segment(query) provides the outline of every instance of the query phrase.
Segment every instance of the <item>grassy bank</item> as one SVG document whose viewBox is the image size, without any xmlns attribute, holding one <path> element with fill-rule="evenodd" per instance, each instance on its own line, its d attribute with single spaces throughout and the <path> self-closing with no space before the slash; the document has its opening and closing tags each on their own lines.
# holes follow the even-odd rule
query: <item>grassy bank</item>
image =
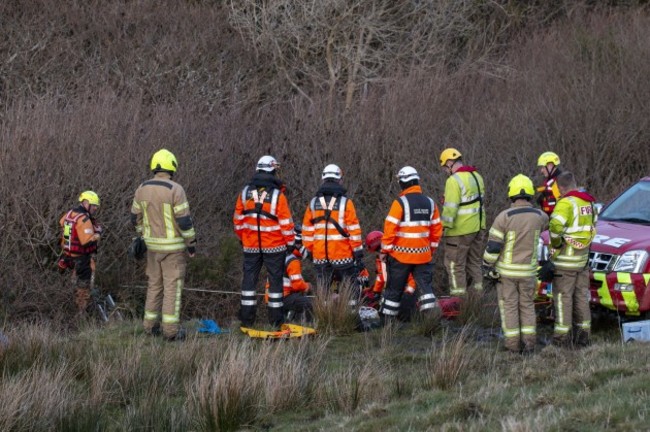
<svg viewBox="0 0 650 432">
<path fill-rule="evenodd" d="M 577 352 L 539 344 L 537 353 L 524 357 L 499 350 L 498 331 L 470 324 L 446 323 L 434 337 L 422 337 L 414 325 L 345 336 L 318 335 L 315 339 L 268 342 L 246 339 L 234 326 L 230 335 L 202 337 L 192 331 L 186 343 L 170 343 L 143 334 L 137 323 L 127 322 L 107 328 L 85 327 L 79 332 L 64 334 L 39 323 L 8 329 L 7 336 L 13 341 L 0 359 L 0 430 L 177 430 L 222 431 L 243 429 L 280 431 L 317 430 L 505 430 L 509 431 L 645 429 L 649 409 L 646 402 L 650 380 L 648 372 L 649 354 L 645 344 L 621 344 L 619 334 L 610 326 L 595 332 L 593 345 Z M 541 330 L 543 341 L 552 329 L 544 326 Z"/>
</svg>

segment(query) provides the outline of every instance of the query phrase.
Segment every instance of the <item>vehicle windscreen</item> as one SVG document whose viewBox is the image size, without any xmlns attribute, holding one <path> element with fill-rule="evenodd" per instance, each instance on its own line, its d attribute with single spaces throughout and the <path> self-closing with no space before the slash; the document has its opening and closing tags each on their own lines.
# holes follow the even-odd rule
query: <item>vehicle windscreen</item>
<svg viewBox="0 0 650 432">
<path fill-rule="evenodd" d="M 650 182 L 646 181 L 641 181 L 630 188 L 621 195 L 605 208 L 599 217 L 602 220 L 635 223 L 646 224 L 650 224 Z"/>
</svg>

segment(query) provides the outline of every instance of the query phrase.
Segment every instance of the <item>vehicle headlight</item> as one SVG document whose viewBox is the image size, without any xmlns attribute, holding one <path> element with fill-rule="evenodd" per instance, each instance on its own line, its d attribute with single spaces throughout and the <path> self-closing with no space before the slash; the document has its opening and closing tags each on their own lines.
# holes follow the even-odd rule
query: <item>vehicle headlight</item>
<svg viewBox="0 0 650 432">
<path fill-rule="evenodd" d="M 647 251 L 643 250 L 632 250 L 624 253 L 619 257 L 614 266 L 613 271 L 618 272 L 641 273 L 645 267 L 649 255 Z"/>
</svg>

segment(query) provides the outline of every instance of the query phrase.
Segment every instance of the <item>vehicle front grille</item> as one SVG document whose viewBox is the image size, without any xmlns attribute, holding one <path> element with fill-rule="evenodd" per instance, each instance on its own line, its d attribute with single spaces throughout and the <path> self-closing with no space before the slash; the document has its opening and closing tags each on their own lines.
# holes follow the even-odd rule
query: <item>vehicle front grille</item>
<svg viewBox="0 0 650 432">
<path fill-rule="evenodd" d="M 606 272 L 610 271 L 616 261 L 617 255 L 613 254 L 594 252 L 589 252 L 589 266 L 592 271 L 597 271 Z"/>
</svg>

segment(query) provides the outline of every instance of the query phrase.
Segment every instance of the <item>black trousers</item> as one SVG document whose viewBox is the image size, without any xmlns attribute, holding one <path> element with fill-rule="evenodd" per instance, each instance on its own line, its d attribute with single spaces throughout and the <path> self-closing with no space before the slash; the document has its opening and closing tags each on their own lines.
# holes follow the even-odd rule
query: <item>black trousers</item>
<svg viewBox="0 0 650 432">
<path fill-rule="evenodd" d="M 244 326 L 251 326 L 255 323 L 257 302 L 256 289 L 260 272 L 263 265 L 266 269 L 268 274 L 269 284 L 269 300 L 267 305 L 269 321 L 272 326 L 279 326 L 283 321 L 283 278 L 286 254 L 284 251 L 275 253 L 244 253 L 243 268 L 243 276 L 241 292 L 241 302 L 239 316 L 240 320 Z"/>
<path fill-rule="evenodd" d="M 352 288 L 351 300 L 355 306 L 361 294 L 361 287 L 357 279 L 358 271 L 354 264 L 338 267 L 331 264 L 315 264 L 314 267 L 316 272 L 318 287 L 324 287 L 328 292 L 334 280 L 344 284 L 349 284 Z"/>
<path fill-rule="evenodd" d="M 433 269 L 433 262 L 421 264 L 408 264 L 399 262 L 394 258 L 388 255 L 387 260 L 387 269 L 388 277 L 382 300 L 381 313 L 390 317 L 396 317 L 400 314 L 402 298 L 409 274 L 413 274 L 416 284 L 416 288 L 421 311 L 434 308 L 436 299 L 432 289 Z"/>
</svg>

